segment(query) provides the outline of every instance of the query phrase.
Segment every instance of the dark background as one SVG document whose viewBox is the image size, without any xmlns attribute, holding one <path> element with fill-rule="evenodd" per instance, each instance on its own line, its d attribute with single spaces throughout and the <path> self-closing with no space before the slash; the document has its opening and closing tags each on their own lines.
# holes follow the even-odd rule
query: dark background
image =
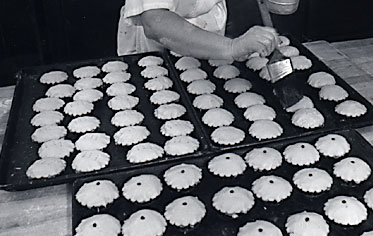
<svg viewBox="0 0 373 236">
<path fill-rule="evenodd" d="M 22 67 L 112 56 L 116 56 L 116 36 L 120 7 L 124 4 L 124 0 L 111 0 L 107 1 L 99 0 L 0 0 L 0 86 L 15 84 L 14 74 Z M 337 41 L 369 37 L 373 37 L 373 1 L 367 0 L 300 0 L 299 10 L 294 14 L 289 16 L 283 16 L 273 15 L 273 21 L 278 31 L 284 34 L 291 34 L 302 42 L 316 40 Z M 255 0 L 227 0 L 229 12 L 227 30 L 228 36 L 236 36 L 244 32 L 252 25 L 261 23 L 259 12 Z"/>
</svg>

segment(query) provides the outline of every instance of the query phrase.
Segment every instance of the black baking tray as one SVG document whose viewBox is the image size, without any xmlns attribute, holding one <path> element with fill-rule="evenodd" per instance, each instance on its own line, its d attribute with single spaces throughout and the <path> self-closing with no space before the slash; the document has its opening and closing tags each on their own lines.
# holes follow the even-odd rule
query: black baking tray
<svg viewBox="0 0 373 236">
<path fill-rule="evenodd" d="M 180 119 L 190 120 L 194 124 L 195 128 L 191 136 L 197 138 L 200 143 L 199 149 L 194 153 L 181 156 L 173 157 L 166 155 L 162 158 L 144 163 L 132 164 L 127 161 L 125 156 L 130 147 L 119 146 L 114 144 L 113 134 L 119 129 L 111 124 L 110 119 L 115 113 L 106 105 L 110 97 L 105 95 L 105 91 L 108 85 L 104 85 L 99 89 L 104 93 L 104 98 L 95 103 L 95 108 L 92 114 L 101 120 L 101 125 L 96 132 L 104 132 L 111 136 L 111 142 L 105 150 L 111 155 L 111 160 L 108 166 L 100 170 L 92 172 L 80 173 L 75 172 L 71 167 L 71 163 L 77 152 L 76 150 L 66 159 L 67 163 L 67 169 L 61 174 L 55 177 L 43 179 L 29 179 L 25 173 L 27 169 L 38 157 L 37 151 L 41 145 L 31 141 L 31 135 L 36 128 L 30 125 L 30 120 L 37 113 L 32 110 L 33 103 L 39 98 L 44 97 L 45 92 L 51 86 L 41 84 L 38 80 L 43 73 L 53 70 L 63 70 L 69 74 L 68 83 L 72 84 L 77 80 L 72 77 L 72 69 L 87 65 L 95 65 L 100 67 L 108 61 L 115 60 L 119 60 L 128 63 L 129 67 L 128 71 L 132 74 L 132 78 L 128 81 L 136 86 L 136 91 L 132 94 L 140 98 L 139 104 L 134 108 L 144 114 L 145 118 L 142 124 L 146 126 L 152 134 L 145 140 L 158 144 L 163 147 L 164 144 L 169 138 L 164 137 L 160 132 L 160 126 L 165 122 L 155 118 L 153 114 L 154 110 L 157 106 L 150 103 L 149 99 L 153 92 L 144 88 L 144 83 L 149 80 L 144 78 L 140 75 L 142 68 L 137 65 L 138 60 L 145 56 L 150 55 L 159 56 L 164 58 L 164 53 L 147 53 L 121 57 L 108 58 L 47 66 L 27 68 L 19 72 L 9 119 L 0 158 L 0 188 L 8 190 L 18 190 L 72 182 L 74 179 L 100 173 L 104 173 L 166 162 L 170 159 L 189 158 L 200 156 L 208 147 L 193 113 L 189 108 L 187 100 L 180 91 L 178 84 L 172 76 L 169 77 L 174 80 L 174 84 L 171 89 L 178 92 L 181 96 L 178 102 L 187 108 L 187 113 L 183 115 Z M 66 138 L 76 141 L 80 135 L 69 132 Z M 72 118 L 66 115 L 62 123 L 66 127 L 69 122 Z M 170 70 L 167 59 L 163 65 Z M 103 73 L 96 77 L 102 78 L 106 74 Z M 66 103 L 72 100 L 72 98 L 64 99 Z"/>
<path fill-rule="evenodd" d="M 294 87 L 302 94 L 311 98 L 316 108 L 323 114 L 325 121 L 323 126 L 313 129 L 306 129 L 294 126 L 291 122 L 292 113 L 287 113 L 282 107 L 278 98 L 273 95 L 273 85 L 259 77 L 259 72 L 255 72 L 249 69 L 245 66 L 245 62 L 234 62 L 233 65 L 237 67 L 240 71 L 239 77 L 247 79 L 251 82 L 253 86 L 250 92 L 254 92 L 263 96 L 266 100 L 266 104 L 272 107 L 276 112 L 277 116 L 274 120 L 282 126 L 283 130 L 283 135 L 273 139 L 259 140 L 251 136 L 248 132 L 249 127 L 253 122 L 247 121 L 243 115 L 245 110 L 238 108 L 234 102 L 234 98 L 238 95 L 225 91 L 223 87 L 226 80 L 215 78 L 212 74 L 216 67 L 210 66 L 207 60 L 200 60 L 201 64 L 200 68 L 209 74 L 207 78 L 216 85 L 216 89 L 214 93 L 224 100 L 223 108 L 229 110 L 236 117 L 232 125 L 245 131 L 246 137 L 241 143 L 233 145 L 221 145 L 216 143 L 211 140 L 210 136 L 214 129 L 201 123 L 203 130 L 208 138 L 211 146 L 216 149 L 229 149 L 233 147 L 238 147 L 254 145 L 258 143 L 265 143 L 294 137 L 298 137 L 315 133 L 352 128 L 357 128 L 373 124 L 373 105 L 363 97 L 354 89 L 334 72 L 298 41 L 289 35 L 291 43 L 289 44 L 299 49 L 300 55 L 304 55 L 311 60 L 313 65 L 310 69 L 302 71 L 299 70 L 294 72 L 295 78 L 288 78 L 294 80 Z M 312 88 L 307 82 L 309 75 L 319 71 L 324 71 L 333 75 L 336 80 L 336 84 L 344 88 L 349 93 L 349 98 L 358 101 L 366 106 L 368 110 L 366 114 L 360 117 L 354 118 L 349 118 L 338 114 L 333 110 L 338 103 L 324 100 L 320 100 L 318 93 L 319 89 Z M 188 83 L 178 80 L 184 90 L 185 95 L 192 101 L 196 96 L 188 93 L 187 90 Z M 194 108 L 200 122 L 205 111 Z M 171 62 L 174 65 L 179 58 L 168 54 L 168 58 Z M 178 76 L 183 72 L 178 70 L 174 67 L 173 73 Z"/>
<path fill-rule="evenodd" d="M 299 212 L 308 211 L 315 212 L 322 215 L 329 225 L 330 229 L 329 236 L 357 236 L 366 231 L 372 230 L 373 220 L 372 210 L 368 208 L 368 219 L 356 226 L 343 226 L 335 223 L 328 219 L 324 213 L 323 206 L 327 199 L 340 195 L 354 196 L 364 204 L 363 196 L 366 191 L 373 187 L 373 175 L 360 184 L 347 183 L 333 175 L 333 164 L 342 159 L 336 159 L 322 156 L 317 163 L 307 167 L 317 167 L 326 170 L 333 179 L 333 184 L 330 190 L 318 194 L 304 193 L 295 187 L 292 181 L 292 177 L 295 172 L 305 167 L 293 166 L 284 161 L 278 169 L 264 172 L 256 172 L 248 166 L 244 174 L 231 178 L 223 178 L 212 175 L 207 168 L 208 161 L 214 156 L 225 152 L 218 152 L 214 154 L 204 156 L 198 159 L 191 159 L 183 161 L 178 160 L 152 167 L 146 167 L 113 174 L 90 177 L 77 180 L 73 183 L 72 223 L 73 235 L 76 228 L 82 220 L 95 214 L 102 213 L 110 214 L 120 220 L 121 224 L 134 212 L 141 209 L 153 209 L 163 214 L 166 205 L 178 197 L 189 195 L 196 196 L 205 204 L 207 212 L 202 221 L 193 228 L 179 228 L 168 223 L 167 229 L 164 235 L 169 236 L 187 235 L 200 236 L 205 235 L 228 236 L 236 236 L 239 228 L 249 221 L 260 219 L 270 221 L 279 227 L 284 235 L 287 235 L 285 228 L 286 219 L 291 215 Z M 238 218 L 234 219 L 215 210 L 212 206 L 211 200 L 214 194 L 225 186 L 240 186 L 251 190 L 251 185 L 253 181 L 263 175 L 275 175 L 283 177 L 293 185 L 293 191 L 290 197 L 278 203 L 265 202 L 255 197 L 254 207 L 246 214 L 241 214 Z M 104 208 L 94 208 L 90 209 L 81 205 L 76 201 L 74 196 L 83 184 L 97 180 L 110 180 L 114 182 L 120 191 L 124 183 L 132 177 L 142 174 L 153 174 L 159 177 L 163 184 L 163 189 L 160 196 L 148 203 L 138 204 L 131 203 L 123 197 L 121 193 L 119 198 Z M 176 191 L 167 186 L 163 179 L 163 174 L 169 167 L 182 163 L 193 163 L 202 169 L 202 180 L 198 185 L 188 190 Z M 353 156 L 361 158 L 373 168 L 373 147 L 357 132 L 352 130 L 334 132 L 345 137 L 351 145 L 351 151 L 345 156 Z M 244 157 L 245 154 L 254 148 L 263 146 L 272 147 L 282 152 L 287 145 L 299 142 L 306 142 L 314 144 L 318 138 L 327 134 L 316 134 L 292 139 L 284 140 L 263 144 L 229 150 Z"/>
</svg>

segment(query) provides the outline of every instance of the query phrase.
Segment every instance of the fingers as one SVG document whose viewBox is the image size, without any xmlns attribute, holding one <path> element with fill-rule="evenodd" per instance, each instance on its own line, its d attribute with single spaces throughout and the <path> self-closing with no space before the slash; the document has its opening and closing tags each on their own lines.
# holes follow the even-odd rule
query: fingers
<svg viewBox="0 0 373 236">
<path fill-rule="evenodd" d="M 255 26 L 248 30 L 245 34 L 233 40 L 233 56 L 236 60 L 241 59 L 250 54 L 254 52 L 259 52 L 260 56 L 265 57 L 271 54 L 278 45 L 279 41 L 277 33 L 275 29 L 269 27 Z"/>
<path fill-rule="evenodd" d="M 272 28 L 268 27 L 263 27 L 255 26 L 254 29 L 256 36 L 257 42 L 261 45 L 258 51 L 261 55 L 262 56 L 267 56 L 272 53 L 274 49 L 278 46 L 279 42 L 278 36 L 276 31 Z"/>
</svg>

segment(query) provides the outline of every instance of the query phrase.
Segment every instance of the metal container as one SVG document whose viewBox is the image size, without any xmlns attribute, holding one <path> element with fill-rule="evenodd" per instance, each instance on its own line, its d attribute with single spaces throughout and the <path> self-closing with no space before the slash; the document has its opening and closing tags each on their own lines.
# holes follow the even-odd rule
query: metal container
<svg viewBox="0 0 373 236">
<path fill-rule="evenodd" d="M 282 15 L 286 15 L 293 14 L 297 9 L 299 4 L 299 0 L 265 0 L 268 8 L 271 13 Z"/>
</svg>

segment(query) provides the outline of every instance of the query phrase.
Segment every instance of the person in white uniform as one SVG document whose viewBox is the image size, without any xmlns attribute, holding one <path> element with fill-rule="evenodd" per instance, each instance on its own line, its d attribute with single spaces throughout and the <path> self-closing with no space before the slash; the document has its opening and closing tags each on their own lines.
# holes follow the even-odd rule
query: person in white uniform
<svg viewBox="0 0 373 236">
<path fill-rule="evenodd" d="M 166 48 L 170 50 L 185 56 L 191 56 L 202 59 L 232 59 L 241 61 L 247 58 L 251 53 L 258 52 L 262 56 L 268 56 L 278 44 L 278 36 L 276 32 L 273 28 L 260 26 L 253 26 L 240 36 L 236 38 L 231 38 L 224 36 L 227 17 L 227 10 L 225 0 L 127 0 L 121 10 L 120 19 L 118 27 L 118 55 L 125 55 L 155 51 L 160 51 Z"/>
</svg>

